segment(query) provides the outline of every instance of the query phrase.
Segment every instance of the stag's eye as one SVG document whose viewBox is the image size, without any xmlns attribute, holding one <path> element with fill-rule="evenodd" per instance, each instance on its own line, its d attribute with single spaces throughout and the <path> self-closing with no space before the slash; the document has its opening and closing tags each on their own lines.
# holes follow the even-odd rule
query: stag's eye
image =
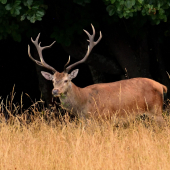
<svg viewBox="0 0 170 170">
<path fill-rule="evenodd" d="M 64 83 L 67 83 L 68 81 L 69 80 L 65 80 Z"/>
</svg>

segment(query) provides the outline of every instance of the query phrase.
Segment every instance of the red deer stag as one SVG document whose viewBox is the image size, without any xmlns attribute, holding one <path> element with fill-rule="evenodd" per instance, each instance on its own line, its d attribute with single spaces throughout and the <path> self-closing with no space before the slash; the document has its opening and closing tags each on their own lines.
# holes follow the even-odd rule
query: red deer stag
<svg viewBox="0 0 170 170">
<path fill-rule="evenodd" d="M 42 51 L 43 49 L 51 47 L 54 43 L 54 42 L 49 46 L 42 47 L 38 43 L 40 33 L 37 37 L 35 41 L 31 38 L 31 40 L 37 49 L 40 59 L 40 61 L 35 60 L 30 53 L 30 48 L 28 44 L 28 54 L 31 59 L 39 65 L 44 67 L 50 70 L 54 73 L 53 75 L 49 73 L 42 71 L 42 75 L 48 80 L 52 80 L 54 88 L 53 87 L 52 93 L 54 97 L 59 97 L 61 102 L 61 106 L 65 109 L 75 114 L 80 118 L 87 118 L 91 116 L 98 117 L 98 116 L 102 117 L 109 118 L 116 114 L 118 116 L 124 116 L 130 113 L 135 115 L 147 112 L 156 117 L 162 117 L 163 97 L 163 93 L 167 93 L 167 88 L 163 85 L 153 80 L 146 78 L 135 78 L 109 83 L 94 84 L 83 88 L 78 87 L 70 81 L 78 75 L 78 69 L 74 70 L 69 74 L 69 71 L 79 64 L 85 62 L 94 46 L 101 40 L 102 36 L 100 31 L 100 36 L 96 42 L 94 40 L 95 30 L 92 24 L 93 35 L 90 35 L 85 29 L 84 31 L 89 38 L 89 44 L 87 52 L 83 59 L 67 67 L 66 67 L 69 63 L 70 59 L 70 55 L 68 61 L 64 67 L 64 72 L 60 73 L 46 63 L 43 58 Z"/>
</svg>

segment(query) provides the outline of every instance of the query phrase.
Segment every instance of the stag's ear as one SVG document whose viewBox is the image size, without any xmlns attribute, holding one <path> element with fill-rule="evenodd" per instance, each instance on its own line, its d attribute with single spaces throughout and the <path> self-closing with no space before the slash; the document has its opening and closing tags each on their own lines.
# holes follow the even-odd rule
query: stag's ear
<svg viewBox="0 0 170 170">
<path fill-rule="evenodd" d="M 50 80 L 54 79 L 53 78 L 53 75 L 47 72 L 41 71 L 41 73 L 45 79 Z"/>
<path fill-rule="evenodd" d="M 79 69 L 75 69 L 77 70 L 73 70 L 69 75 L 69 79 L 71 80 L 77 76 Z"/>
</svg>

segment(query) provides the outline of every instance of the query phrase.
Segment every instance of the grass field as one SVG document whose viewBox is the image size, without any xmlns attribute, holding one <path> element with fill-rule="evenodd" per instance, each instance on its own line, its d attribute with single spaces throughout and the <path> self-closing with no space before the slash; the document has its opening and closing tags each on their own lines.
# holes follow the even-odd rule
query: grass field
<svg viewBox="0 0 170 170">
<path fill-rule="evenodd" d="M 164 126 L 160 128 L 157 124 L 151 123 L 145 124 L 138 121 L 132 122 L 127 126 L 117 126 L 107 121 L 103 121 L 97 122 L 93 120 L 85 123 L 77 123 L 73 122 L 69 123 L 66 119 L 66 123 L 62 123 L 54 119 L 51 112 L 44 110 L 40 112 L 39 110 L 44 109 L 37 106 L 38 105 L 33 105 L 30 109 L 17 116 L 12 116 L 12 113 L 17 115 L 19 111 L 15 105 L 13 105 L 9 102 L 8 106 L 5 106 L 10 116 L 8 121 L 6 121 L 4 115 L 1 113 L 0 120 L 0 170 L 28 170 L 37 170 L 41 169 L 53 170 L 51 169 L 60 170 L 116 170 L 170 170 L 170 127 L 168 123 Z M 29 112 L 34 113 L 30 116 Z"/>
</svg>

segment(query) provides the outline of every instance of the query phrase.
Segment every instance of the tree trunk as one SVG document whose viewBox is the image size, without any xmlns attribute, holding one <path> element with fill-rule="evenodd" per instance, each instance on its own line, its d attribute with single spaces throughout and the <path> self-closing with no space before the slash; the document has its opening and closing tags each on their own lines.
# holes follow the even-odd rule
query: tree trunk
<svg viewBox="0 0 170 170">
<path fill-rule="evenodd" d="M 141 77 L 147 77 L 151 78 L 151 76 L 149 68 L 149 57 L 148 50 L 147 39 L 145 38 L 141 41 L 139 53 L 137 54 L 133 48 L 132 50 L 132 47 L 130 43 L 130 41 L 128 41 L 123 37 L 122 36 L 118 36 L 118 34 L 114 35 L 114 34 L 112 35 L 110 34 L 107 40 L 108 41 L 108 45 L 109 51 L 111 51 L 114 56 L 123 70 L 124 70 L 124 72 L 128 74 L 128 78 Z M 139 45 L 138 48 L 139 50 Z"/>
<path fill-rule="evenodd" d="M 93 83 L 97 84 L 98 83 L 102 83 L 106 82 L 106 79 L 104 73 L 97 70 L 92 66 L 89 65 L 89 68 L 92 76 L 93 82 Z"/>
</svg>

